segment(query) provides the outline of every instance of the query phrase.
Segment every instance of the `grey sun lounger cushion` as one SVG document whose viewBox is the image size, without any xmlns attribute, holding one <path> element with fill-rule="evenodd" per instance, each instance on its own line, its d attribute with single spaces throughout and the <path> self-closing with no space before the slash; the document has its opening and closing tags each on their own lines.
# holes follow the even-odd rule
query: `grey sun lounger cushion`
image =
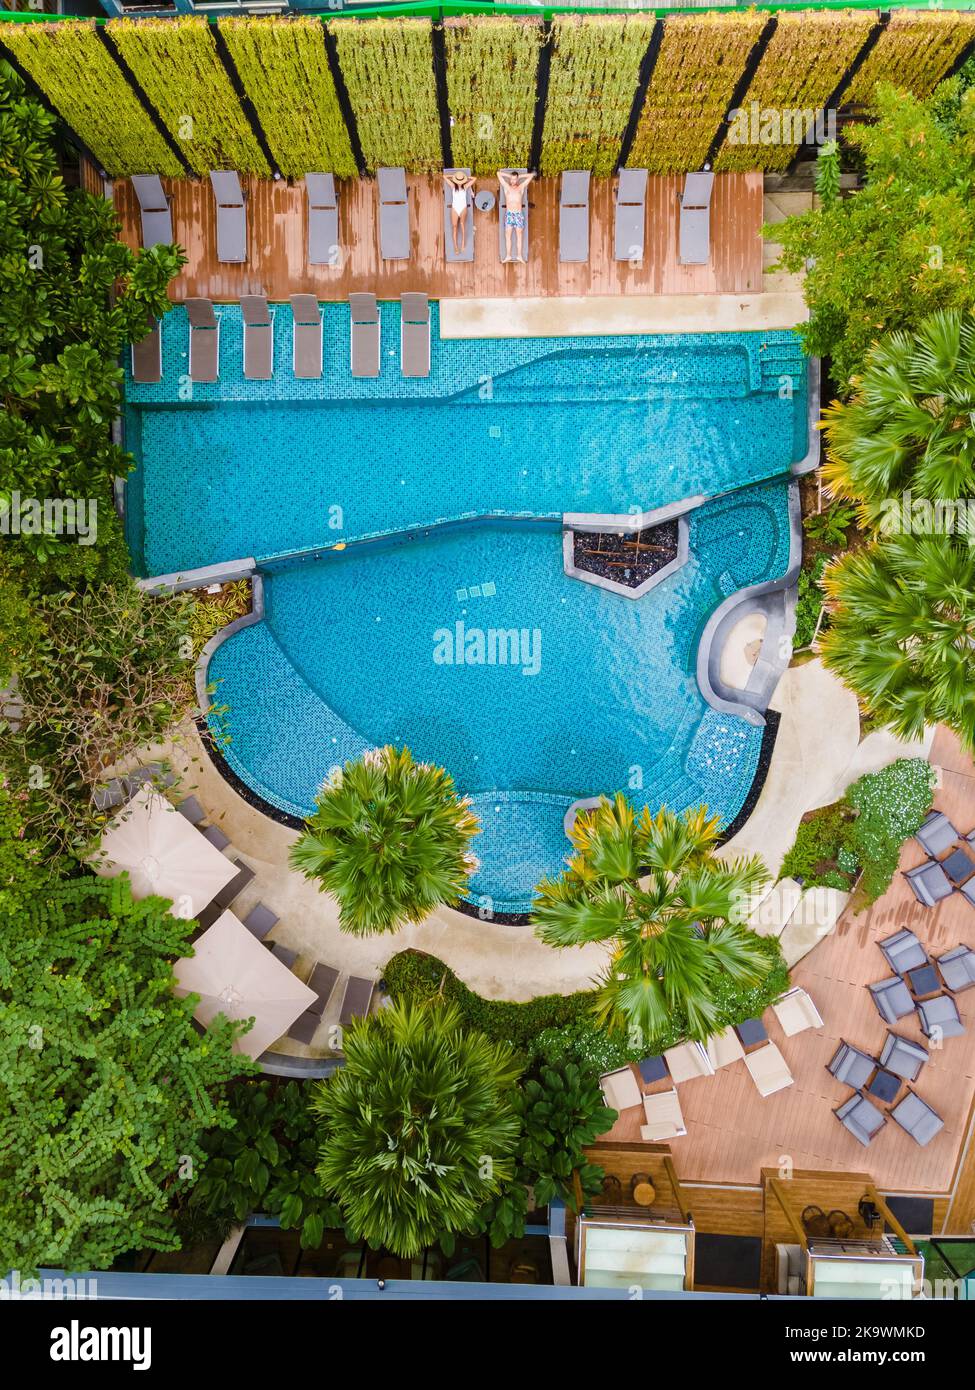
<svg viewBox="0 0 975 1390">
<path fill-rule="evenodd" d="M 263 940 L 279 920 L 278 916 L 262 903 L 258 903 L 248 914 L 242 923 L 258 940 Z"/>
<path fill-rule="evenodd" d="M 878 943 L 879 947 L 893 972 L 902 976 L 912 970 L 928 963 L 927 953 L 914 933 L 905 928 Z"/>
<path fill-rule="evenodd" d="M 921 1031 L 928 1037 L 938 1037 L 944 1039 L 963 1035 L 966 1030 L 960 1019 L 956 1003 L 950 995 L 942 994 L 917 1005 Z"/>
<path fill-rule="evenodd" d="M 837 1118 L 852 1135 L 864 1146 L 868 1146 L 874 1137 L 886 1122 L 886 1117 L 862 1092 L 858 1092 L 833 1112 Z"/>
<path fill-rule="evenodd" d="M 309 1009 L 291 1024 L 287 1036 L 293 1040 L 306 1045 L 310 1044 L 321 1022 L 321 1017 Z"/>
<path fill-rule="evenodd" d="M 930 1106 L 911 1091 L 891 1112 L 892 1119 L 912 1137 L 922 1147 L 927 1145 L 944 1127 L 944 1122 Z"/>
<path fill-rule="evenodd" d="M 928 1059 L 928 1051 L 919 1044 L 889 1031 L 879 1059 L 880 1066 L 907 1081 L 913 1082 Z"/>
<path fill-rule="evenodd" d="M 343 1027 L 348 1025 L 355 1017 L 365 1017 L 368 1013 L 374 989 L 373 981 L 358 977 L 350 977 L 347 983 L 340 1013 L 340 1023 Z"/>
<path fill-rule="evenodd" d="M 889 1023 L 894 1023 L 914 1012 L 915 1004 L 905 983 L 898 977 L 894 977 L 868 986 L 881 1017 Z"/>
<path fill-rule="evenodd" d="M 171 245 L 174 239 L 169 201 L 158 175 L 133 175 L 130 180 L 139 203 L 142 228 L 142 246 L 147 249 L 159 244 Z"/>
<path fill-rule="evenodd" d="M 222 852 L 230 846 L 230 840 L 220 827 L 215 825 L 209 825 L 201 831 L 204 838 L 215 848 Z"/>
<path fill-rule="evenodd" d="M 402 376 L 410 378 L 420 378 L 429 376 L 431 363 L 431 333 L 429 299 L 425 293 L 406 293 L 401 298 L 401 364 Z"/>
<path fill-rule="evenodd" d="M 161 763 L 151 763 L 139 767 L 132 772 L 111 780 L 102 786 L 96 787 L 93 793 L 93 804 L 97 810 L 102 811 L 113 809 L 128 802 L 142 786 L 149 785 L 165 788 L 173 785 L 176 777 L 172 772 L 165 770 Z"/>
<path fill-rule="evenodd" d="M 504 260 L 506 252 L 505 218 L 506 206 L 506 198 L 504 186 L 500 183 L 498 200 L 499 244 L 500 259 Z M 527 262 L 530 255 L 530 225 L 528 189 L 523 194 L 523 209 L 525 216 L 525 225 L 521 233 L 521 247 L 522 255 Z M 503 172 L 521 175 L 527 174 L 528 170 L 524 168 L 502 170 Z M 512 239 L 514 244 L 517 233 L 513 232 Z"/>
<path fill-rule="evenodd" d="M 285 965 L 289 969 L 293 968 L 299 952 L 280 943 L 275 942 L 270 947 L 272 954 Z"/>
<path fill-rule="evenodd" d="M 953 992 L 961 992 L 975 985 L 975 951 L 965 945 L 960 945 L 935 960 L 946 987 Z"/>
<path fill-rule="evenodd" d="M 380 357 L 380 319 L 375 294 L 358 292 L 350 294 L 350 337 L 351 375 L 358 377 L 375 377 L 379 375 Z"/>
<path fill-rule="evenodd" d="M 243 323 L 243 351 L 244 377 L 248 380 L 269 380 L 273 375 L 273 311 L 269 307 L 266 297 L 261 294 L 241 297 L 241 311 Z"/>
<path fill-rule="evenodd" d="M 377 173 L 380 225 L 380 251 L 382 259 L 408 259 L 410 254 L 410 236 L 408 196 L 405 169 L 398 168 L 378 168 Z"/>
<path fill-rule="evenodd" d="M 622 169 L 619 174 L 616 196 L 615 225 L 615 260 L 620 261 L 641 261 L 644 253 L 645 227 L 645 210 L 648 169 Z"/>
<path fill-rule="evenodd" d="M 589 258 L 589 229 L 590 219 L 589 198 L 590 172 L 586 170 L 569 170 L 562 173 L 560 189 L 559 232 L 559 262 L 587 262 Z"/>
<path fill-rule="evenodd" d="M 876 1068 L 877 1063 L 873 1057 L 850 1044 L 842 1040 L 828 1067 L 829 1072 L 839 1081 L 856 1089 L 860 1089 L 865 1085 Z"/>
<path fill-rule="evenodd" d="M 192 825 L 199 825 L 206 817 L 206 812 L 196 797 L 190 796 L 179 803 L 177 809 Z"/>
<path fill-rule="evenodd" d="M 222 910 L 228 908 L 245 888 L 255 878 L 255 870 L 245 863 L 239 863 L 238 871 L 230 881 L 218 891 L 213 901 L 214 905 Z"/>
<path fill-rule="evenodd" d="M 946 853 L 961 837 L 948 818 L 942 812 L 932 810 L 914 836 L 929 856 L 936 859 Z"/>
<path fill-rule="evenodd" d="M 213 172 L 209 174 L 216 204 L 216 224 L 217 258 L 220 263 L 241 263 L 247 260 L 247 234 L 245 201 L 238 174 L 234 172 Z"/>
<path fill-rule="evenodd" d="M 162 379 L 161 322 L 156 320 L 145 336 L 137 342 L 133 342 L 131 349 L 131 368 L 134 381 L 140 383 L 151 383 L 158 382 Z"/>
<path fill-rule="evenodd" d="M 918 901 L 926 906 L 933 907 L 940 901 L 952 894 L 954 888 L 941 865 L 933 860 L 905 872 L 904 876 Z"/>
<path fill-rule="evenodd" d="M 189 322 L 189 373 L 192 381 L 201 383 L 216 382 L 219 376 L 219 320 L 209 299 L 188 299 L 185 306 Z"/>
<path fill-rule="evenodd" d="M 306 173 L 305 178 L 307 214 L 308 263 L 314 265 L 326 265 L 339 266 L 339 254 L 338 209 L 334 177 L 332 173 Z"/>
<path fill-rule="evenodd" d="M 314 294 L 297 294 L 290 297 L 293 321 L 293 375 L 299 379 L 318 379 L 323 375 L 323 328 L 322 311 Z"/>
<path fill-rule="evenodd" d="M 474 237 L 475 229 L 473 209 L 473 193 L 469 186 L 466 190 L 465 238 L 464 249 L 459 253 L 455 251 L 453 241 L 453 226 L 451 209 L 453 189 L 445 181 L 444 186 L 444 218 L 445 256 L 448 263 L 463 263 L 472 262 L 474 258 Z M 456 174 L 469 175 L 471 171 L 465 168 L 451 168 L 443 170 L 445 174 Z"/>
<path fill-rule="evenodd" d="M 707 264 L 710 258 L 710 208 L 714 179 L 713 172 L 687 173 L 683 191 L 680 197 L 679 244 L 679 263 L 685 265 Z"/>
<path fill-rule="evenodd" d="M 310 1007 L 310 1011 L 320 1017 L 324 1012 L 339 977 L 339 970 L 322 962 L 318 962 L 315 967 L 308 982 L 309 987 L 316 993 L 316 1000 Z"/>
</svg>

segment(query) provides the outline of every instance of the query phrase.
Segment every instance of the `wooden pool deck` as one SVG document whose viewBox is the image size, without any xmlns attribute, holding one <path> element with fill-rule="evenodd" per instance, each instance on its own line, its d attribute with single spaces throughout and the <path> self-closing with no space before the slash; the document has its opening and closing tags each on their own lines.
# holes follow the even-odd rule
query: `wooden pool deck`
<svg viewBox="0 0 975 1390">
<path fill-rule="evenodd" d="M 412 249 L 409 261 L 383 261 L 379 256 L 377 187 L 374 178 L 338 182 L 340 240 L 345 254 L 341 267 L 309 266 L 306 259 L 306 211 L 303 185 L 252 178 L 241 179 L 248 196 L 249 261 L 241 265 L 220 264 L 216 258 L 214 201 L 209 181 L 164 179 L 171 201 L 175 237 L 189 257 L 171 292 L 175 301 L 198 296 L 222 302 L 259 292 L 279 302 L 294 293 L 312 292 L 321 300 L 343 300 L 353 291 L 372 291 L 381 299 L 396 298 L 405 291 L 425 292 L 435 299 L 579 296 L 753 294 L 762 290 L 763 175 L 727 173 L 716 175 L 711 216 L 712 255 L 708 266 L 678 265 L 678 196 L 683 176 L 651 176 L 648 183 L 645 255 L 640 266 L 614 260 L 614 178 L 593 179 L 591 189 L 590 259 L 586 265 L 558 263 L 559 179 L 536 179 L 530 189 L 530 253 L 528 265 L 503 265 L 500 260 L 497 211 L 475 213 L 475 259 L 469 264 L 447 264 L 444 253 L 443 184 L 439 176 L 408 176 Z M 118 180 L 112 192 L 127 244 L 139 246 L 139 210 L 129 180 Z M 477 188 L 497 192 L 497 179 L 483 178 Z"/>
</svg>

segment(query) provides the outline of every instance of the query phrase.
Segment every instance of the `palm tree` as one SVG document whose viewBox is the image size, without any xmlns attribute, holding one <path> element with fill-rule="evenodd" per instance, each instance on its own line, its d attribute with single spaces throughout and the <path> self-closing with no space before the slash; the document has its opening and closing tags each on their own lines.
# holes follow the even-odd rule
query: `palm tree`
<svg viewBox="0 0 975 1390">
<path fill-rule="evenodd" d="M 310 1107 L 323 1124 L 318 1175 L 325 1191 L 334 1193 L 353 1236 L 411 1258 L 444 1235 L 470 1230 L 484 1205 L 498 1197 L 515 1176 L 515 1152 L 522 1124 L 515 1104 L 520 1066 L 509 1046 L 463 1027 L 457 1007 L 401 1001 L 367 1019 L 357 1020 L 344 1035 L 345 1066 L 316 1087 Z"/>
<path fill-rule="evenodd" d="M 926 318 L 915 332 L 894 331 L 873 348 L 849 403 L 834 402 L 826 411 L 827 462 L 822 474 L 833 494 L 862 504 L 864 522 L 877 522 L 885 499 L 909 490 L 921 498 L 944 502 L 975 495 L 975 316 L 945 309 Z"/>
<path fill-rule="evenodd" d="M 755 983 L 770 967 L 759 938 L 739 924 L 743 905 L 769 877 L 759 857 L 724 862 L 714 856 L 720 822 L 702 807 L 679 816 L 663 807 L 655 817 L 646 807 L 638 819 L 624 795 L 604 799 L 594 811 L 576 817 L 571 837 L 577 852 L 560 878 L 542 880 L 533 910 L 538 934 L 545 943 L 559 947 L 595 942 L 610 942 L 610 961 L 597 989 L 596 1011 L 601 1023 L 635 1029 L 642 1042 L 662 1034 L 676 1012 L 686 1016 L 689 1035 L 702 1040 L 712 1032 L 718 1014 L 713 989 L 722 971 L 738 983 Z"/>
<path fill-rule="evenodd" d="M 389 747 L 367 751 L 361 758 L 334 769 L 316 798 L 317 809 L 290 853 L 291 865 L 339 899 L 341 929 L 356 935 L 393 931 L 405 923 L 422 921 L 437 905 L 455 902 L 480 864 L 469 850 L 470 839 L 481 830 L 467 798 L 458 798 L 451 777 L 442 769 L 426 763 L 415 763 L 409 750 Z"/>
<path fill-rule="evenodd" d="M 920 738 L 926 725 L 944 723 L 956 732 L 970 751 L 975 750 L 975 553 L 958 537 L 897 535 L 844 556 L 824 572 L 823 581 L 831 614 L 831 626 L 818 642 L 823 663 L 855 691 L 865 709 L 905 738 Z"/>
</svg>

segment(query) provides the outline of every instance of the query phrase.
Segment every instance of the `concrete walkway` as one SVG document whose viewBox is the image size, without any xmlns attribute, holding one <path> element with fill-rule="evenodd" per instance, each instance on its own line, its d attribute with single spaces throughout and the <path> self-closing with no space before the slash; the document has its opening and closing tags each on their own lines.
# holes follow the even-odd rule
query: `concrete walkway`
<svg viewBox="0 0 975 1390">
<path fill-rule="evenodd" d="M 634 295 L 618 296 L 441 299 L 440 308 L 440 333 L 442 338 L 465 339 L 706 332 L 735 332 L 766 329 L 790 329 L 809 316 L 801 292 L 791 286 L 762 293 Z"/>
</svg>

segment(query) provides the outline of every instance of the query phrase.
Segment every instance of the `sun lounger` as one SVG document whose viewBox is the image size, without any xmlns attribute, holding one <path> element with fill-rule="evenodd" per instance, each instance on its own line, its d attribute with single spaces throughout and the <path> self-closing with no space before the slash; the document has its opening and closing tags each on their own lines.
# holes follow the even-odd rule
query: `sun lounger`
<svg viewBox="0 0 975 1390">
<path fill-rule="evenodd" d="M 177 809 L 192 825 L 199 825 L 206 817 L 206 813 L 200 802 L 193 796 L 189 796 L 179 803 Z"/>
<path fill-rule="evenodd" d="M 642 1104 L 643 1094 L 631 1067 L 627 1066 L 600 1076 L 599 1081 L 605 1103 L 608 1107 L 618 1112 Z"/>
<path fill-rule="evenodd" d="M 95 788 L 92 795 L 93 804 L 98 811 L 105 811 L 114 809 L 128 802 L 142 786 L 149 785 L 164 788 L 172 786 L 175 781 L 175 775 L 165 769 L 162 763 L 154 762 L 136 768 L 133 772 L 112 779 L 108 782 Z"/>
<path fill-rule="evenodd" d="M 714 179 L 712 172 L 687 173 L 683 191 L 680 197 L 679 244 L 679 262 L 683 265 L 707 264 L 710 258 L 710 208 Z"/>
<path fill-rule="evenodd" d="M 322 962 L 318 962 L 315 967 L 308 982 L 309 987 L 316 993 L 316 1000 L 310 1007 L 310 1011 L 320 1017 L 324 1012 L 339 976 L 338 970 Z"/>
<path fill-rule="evenodd" d="M 913 1082 L 928 1059 L 928 1050 L 918 1044 L 889 1031 L 879 1059 L 879 1065 L 886 1070 L 907 1081 Z"/>
<path fill-rule="evenodd" d="M 288 1030 L 287 1036 L 292 1040 L 306 1045 L 310 1044 L 321 1022 L 321 1017 L 309 1009 L 295 1020 Z"/>
<path fill-rule="evenodd" d="M 966 1030 L 960 1018 L 956 1003 L 950 995 L 940 994 L 929 1000 L 917 1004 L 917 1009 L 921 1030 L 928 1038 L 937 1038 L 941 1040 L 963 1035 Z"/>
<path fill-rule="evenodd" d="M 148 249 L 158 244 L 171 245 L 174 240 L 169 200 L 158 175 L 133 175 L 130 180 L 139 203 L 142 229 L 142 246 Z"/>
<path fill-rule="evenodd" d="M 230 839 L 219 826 L 211 825 L 201 831 L 204 838 L 215 848 L 222 852 L 230 846 Z"/>
<path fill-rule="evenodd" d="M 846 1129 L 865 1147 L 869 1145 L 873 1138 L 886 1122 L 886 1117 L 862 1092 L 858 1092 L 833 1112 Z"/>
<path fill-rule="evenodd" d="M 891 1118 L 902 1128 L 923 1148 L 944 1128 L 944 1122 L 930 1106 L 913 1092 L 909 1092 L 907 1096 L 895 1107 L 891 1110 Z"/>
<path fill-rule="evenodd" d="M 960 945 L 936 959 L 936 964 L 946 987 L 954 993 L 961 992 L 975 985 L 975 952 L 965 945 Z"/>
<path fill-rule="evenodd" d="M 896 1023 L 899 1019 L 910 1015 L 915 1009 L 915 1003 L 904 981 L 896 976 L 868 986 L 870 992 L 880 1015 L 887 1023 Z"/>
<path fill-rule="evenodd" d="M 134 381 L 138 383 L 158 383 L 162 377 L 161 339 L 161 321 L 155 320 L 147 334 L 137 342 L 133 342 L 131 348 L 131 368 Z"/>
<path fill-rule="evenodd" d="M 715 1071 L 744 1058 L 744 1049 L 733 1027 L 727 1027 L 721 1032 L 710 1037 L 707 1041 L 706 1046 L 707 1055 L 711 1066 Z"/>
<path fill-rule="evenodd" d="M 377 168 L 380 228 L 380 250 L 382 259 L 408 259 L 410 255 L 410 236 L 408 194 L 405 169 L 399 168 Z"/>
<path fill-rule="evenodd" d="M 241 311 L 243 323 L 243 349 L 244 377 L 248 380 L 270 380 L 273 375 L 273 329 L 274 311 L 269 308 L 266 297 L 261 294 L 241 297 Z"/>
<path fill-rule="evenodd" d="M 928 963 L 927 953 L 914 933 L 905 928 L 877 943 L 893 973 L 903 976 L 908 972 Z"/>
<path fill-rule="evenodd" d="M 648 169 L 622 169 L 619 173 L 616 195 L 615 222 L 615 260 L 642 263 L 645 237 L 645 210 Z"/>
<path fill-rule="evenodd" d="M 258 903 L 243 920 L 244 925 L 259 941 L 263 941 L 270 931 L 279 921 L 279 917 L 262 903 Z"/>
<path fill-rule="evenodd" d="M 842 1041 L 827 1067 L 830 1073 L 839 1081 L 856 1089 L 862 1089 L 877 1068 L 877 1062 L 875 1058 L 852 1045 Z"/>
<path fill-rule="evenodd" d="M 431 363 L 431 332 L 429 299 L 425 293 L 406 293 L 401 298 L 401 369 L 403 377 L 422 378 L 429 376 Z"/>
<path fill-rule="evenodd" d="M 499 245 L 500 259 L 504 261 L 506 253 L 505 221 L 506 199 L 504 185 L 500 183 L 498 201 Z M 526 263 L 530 254 L 529 230 L 530 226 L 528 189 L 526 187 L 523 196 L 524 227 L 521 232 L 521 253 Z M 529 171 L 524 168 L 506 169 L 499 172 L 523 175 Z M 516 233 L 512 233 L 513 248 L 517 246 Z"/>
<path fill-rule="evenodd" d="M 453 226 L 451 210 L 453 189 L 445 182 L 444 187 L 444 218 L 445 258 L 448 263 L 459 263 L 472 262 L 474 257 L 474 239 L 475 229 L 473 209 L 473 191 L 469 186 L 466 191 L 466 203 L 467 209 L 464 221 L 465 234 L 464 249 L 459 252 L 455 251 L 453 241 Z M 449 168 L 444 170 L 444 174 L 457 174 L 470 175 L 470 169 Z"/>
<path fill-rule="evenodd" d="M 189 373 L 191 381 L 199 383 L 217 382 L 219 375 L 219 343 L 220 337 L 219 320 L 209 299 L 197 299 L 186 300 L 186 310 L 189 323 Z"/>
<path fill-rule="evenodd" d="M 953 887 L 940 863 L 930 861 L 903 873 L 917 900 L 926 906 L 932 907 L 945 898 L 950 896 L 953 891 Z"/>
<path fill-rule="evenodd" d="M 307 209 L 307 233 L 308 263 L 312 265 L 329 265 L 338 267 L 340 259 L 337 200 L 333 173 L 306 173 L 305 178 Z"/>
<path fill-rule="evenodd" d="M 647 1123 L 641 1126 L 641 1138 L 646 1142 L 660 1142 L 685 1135 L 687 1131 L 676 1088 L 667 1092 L 643 1096 L 643 1103 Z"/>
<path fill-rule="evenodd" d="M 590 220 L 589 197 L 590 173 L 586 170 L 570 170 L 562 173 L 560 189 L 559 262 L 587 262 L 589 258 L 589 224 Z"/>
<path fill-rule="evenodd" d="M 212 171 L 210 178 L 216 204 L 216 224 L 217 260 L 223 263 L 241 263 L 247 260 L 247 234 L 245 201 L 238 174 L 231 171 L 220 172 Z"/>
<path fill-rule="evenodd" d="M 745 1056 L 745 1065 L 761 1095 L 766 1097 L 793 1084 L 794 1080 L 784 1059 L 776 1044 L 770 1042 Z"/>
<path fill-rule="evenodd" d="M 687 1041 L 672 1048 L 664 1050 L 663 1054 L 672 1077 L 675 1083 L 685 1082 L 698 1077 L 714 1075 L 714 1069 L 702 1044 L 695 1041 Z"/>
<path fill-rule="evenodd" d="M 946 815 L 939 811 L 932 810 L 914 836 L 927 854 L 933 859 L 937 859 L 948 852 L 960 839 L 958 832 Z"/>
<path fill-rule="evenodd" d="M 314 294 L 297 294 L 290 297 L 293 321 L 293 374 L 298 379 L 320 379 L 323 369 L 323 328 L 322 311 Z"/>
<path fill-rule="evenodd" d="M 350 333 L 351 375 L 357 377 L 375 377 L 379 375 L 380 357 L 380 320 L 375 294 L 358 292 L 350 294 Z"/>
<path fill-rule="evenodd" d="M 276 942 L 270 946 L 272 954 L 288 968 L 292 969 L 297 959 L 298 952 L 291 948 L 287 947 L 280 943 Z"/>
<path fill-rule="evenodd" d="M 806 990 L 800 987 L 794 987 L 773 1004 L 773 1010 L 786 1036 L 791 1036 L 810 1028 L 822 1028 L 823 1021 L 814 1003 Z"/>
<path fill-rule="evenodd" d="M 340 1026 L 347 1027 L 355 1017 L 367 1017 L 374 990 L 374 983 L 370 980 L 351 976 L 347 983 L 340 1012 Z"/>
</svg>

